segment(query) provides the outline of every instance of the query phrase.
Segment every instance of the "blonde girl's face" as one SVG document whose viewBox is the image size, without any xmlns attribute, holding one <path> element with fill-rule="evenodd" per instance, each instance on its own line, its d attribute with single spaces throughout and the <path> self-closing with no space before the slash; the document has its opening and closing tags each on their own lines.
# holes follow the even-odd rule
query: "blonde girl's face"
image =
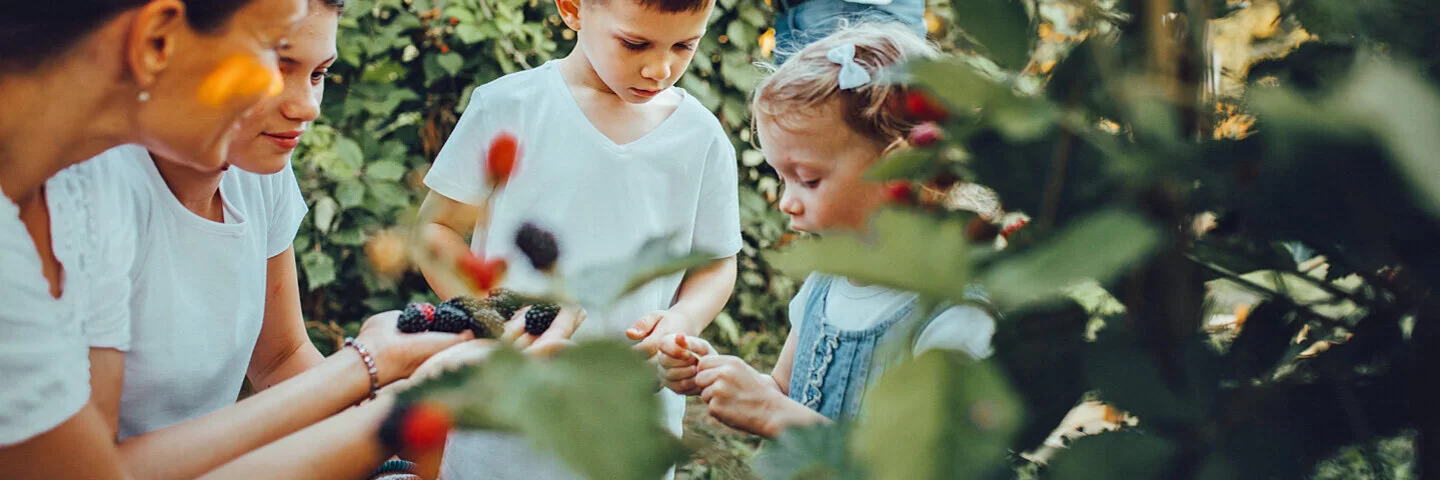
<svg viewBox="0 0 1440 480">
<path fill-rule="evenodd" d="M 278 52 L 278 66 L 284 82 L 283 92 L 279 95 L 262 101 L 237 127 L 235 140 L 231 142 L 227 159 L 229 163 L 243 170 L 260 174 L 273 174 L 285 168 L 302 135 L 319 115 L 327 71 L 336 58 L 336 38 L 339 12 L 335 9 L 313 2 L 308 13 Z"/>
<path fill-rule="evenodd" d="M 790 217 L 792 230 L 813 233 L 829 233 L 862 232 L 867 228 L 870 218 L 886 202 L 883 183 L 866 180 L 865 175 L 881 156 L 884 149 L 873 141 L 853 131 L 844 122 L 840 101 L 836 99 L 807 112 L 794 112 L 783 118 L 764 115 L 757 117 L 757 128 L 762 154 L 779 175 L 783 188 L 778 208 Z"/>
</svg>

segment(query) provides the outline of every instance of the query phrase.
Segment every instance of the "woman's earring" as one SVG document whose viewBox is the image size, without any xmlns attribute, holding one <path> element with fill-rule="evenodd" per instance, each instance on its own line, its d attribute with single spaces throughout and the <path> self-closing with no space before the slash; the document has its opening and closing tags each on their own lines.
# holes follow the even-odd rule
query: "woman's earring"
<svg viewBox="0 0 1440 480">
<path fill-rule="evenodd" d="M 150 99 L 150 95 L 148 91 L 141 90 L 138 95 L 138 100 L 142 103 L 146 102 Z"/>
</svg>

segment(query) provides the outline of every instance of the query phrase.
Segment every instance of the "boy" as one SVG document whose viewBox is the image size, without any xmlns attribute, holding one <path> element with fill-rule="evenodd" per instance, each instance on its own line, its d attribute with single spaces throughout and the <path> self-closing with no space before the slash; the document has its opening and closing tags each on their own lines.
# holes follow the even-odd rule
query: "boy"
<svg viewBox="0 0 1440 480">
<path fill-rule="evenodd" d="M 593 265 L 624 261 L 652 237 L 675 234 L 675 249 L 709 251 L 722 260 L 710 266 L 652 282 L 604 311 L 593 311 L 575 333 L 577 339 L 626 336 L 642 342 L 637 347 L 653 355 L 662 337 L 674 333 L 698 334 L 722 310 L 737 276 L 734 256 L 740 249 L 736 160 L 732 144 L 716 118 L 683 90 L 671 88 L 685 71 L 705 30 L 714 0 L 555 0 L 563 19 L 577 34 L 577 45 L 568 56 L 529 71 L 508 75 L 476 89 L 464 114 L 424 181 L 432 190 L 421 207 L 430 235 L 451 246 L 463 245 L 462 233 L 475 233 L 472 249 L 509 260 L 508 287 L 521 291 L 542 291 L 548 283 L 517 251 L 514 240 L 521 224 L 530 221 L 556 234 L 560 252 L 556 273 L 565 277 Z M 483 433 L 456 433 L 448 444 L 442 474 L 445 478 L 571 478 L 575 476 L 551 457 L 542 456 L 513 436 Z M 481 163 L 490 140 L 503 130 L 519 137 L 522 155 L 516 171 L 485 213 L 475 208 L 488 193 Z M 684 397 L 661 391 L 670 430 L 679 435 L 684 406 Z M 436 288 L 442 298 L 457 294 Z"/>
</svg>

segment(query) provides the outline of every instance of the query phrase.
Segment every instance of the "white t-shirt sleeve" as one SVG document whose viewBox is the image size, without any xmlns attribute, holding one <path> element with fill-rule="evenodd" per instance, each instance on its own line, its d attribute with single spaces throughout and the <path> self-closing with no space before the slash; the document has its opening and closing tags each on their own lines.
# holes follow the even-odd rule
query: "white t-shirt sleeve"
<svg viewBox="0 0 1440 480">
<path fill-rule="evenodd" d="M 692 249 L 713 252 L 719 259 L 737 254 L 743 246 L 739 221 L 738 176 L 737 160 L 734 148 L 727 139 L 722 138 L 707 159 L 700 190 L 692 245 Z"/>
<path fill-rule="evenodd" d="M 803 320 L 806 313 L 806 305 L 816 283 L 818 274 L 812 273 L 807 277 L 791 300 L 788 305 L 787 314 L 790 326 L 792 332 L 798 332 L 802 325 Z"/>
<path fill-rule="evenodd" d="M 433 191 L 453 200 L 470 205 L 479 205 L 482 199 L 489 191 L 485 170 L 480 167 L 486 155 L 491 135 L 482 120 L 484 105 L 481 89 L 477 88 L 472 95 L 470 103 L 442 148 L 424 179 L 424 183 Z"/>
<path fill-rule="evenodd" d="M 85 339 L 80 326 L 75 324 L 76 316 L 59 311 L 59 304 L 50 297 L 34 245 L 18 217 L 18 210 L 8 198 L 0 194 L 0 303 L 5 306 L 0 312 L 0 358 L 0 415 L 0 447 L 17 444 L 52 429 L 76 414 L 89 398 L 89 365 Z"/>
<path fill-rule="evenodd" d="M 995 331 L 995 322 L 991 315 L 983 309 L 973 305 L 958 305 L 947 309 L 941 313 L 928 324 L 916 340 L 913 354 L 917 356 L 930 349 L 942 349 L 963 351 L 975 359 L 987 358 L 992 352 L 991 341 Z"/>
<path fill-rule="evenodd" d="M 308 212 L 308 207 L 301 192 L 292 167 L 288 164 L 283 170 L 265 178 L 270 184 L 270 190 L 274 196 L 270 211 L 269 233 L 267 232 L 266 254 L 268 258 L 279 255 L 292 246 L 301 223 Z"/>
</svg>

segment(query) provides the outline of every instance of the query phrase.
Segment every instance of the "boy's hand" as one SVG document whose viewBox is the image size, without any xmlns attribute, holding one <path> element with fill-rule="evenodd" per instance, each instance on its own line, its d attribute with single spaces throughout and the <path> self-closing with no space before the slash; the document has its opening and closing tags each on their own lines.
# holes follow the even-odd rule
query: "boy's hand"
<svg viewBox="0 0 1440 480">
<path fill-rule="evenodd" d="M 778 417 L 795 405 L 778 387 L 770 377 L 759 372 L 737 357 L 725 355 L 712 355 L 698 360 L 699 371 L 694 380 L 695 385 L 702 389 L 701 398 L 708 406 L 709 413 L 718 420 L 734 428 L 765 436 L 773 436 L 778 433 L 773 425 L 779 424 Z"/>
<path fill-rule="evenodd" d="M 659 353 L 660 345 L 669 334 L 682 334 L 689 333 L 694 334 L 699 332 L 688 332 L 692 329 L 690 320 L 683 314 L 670 310 L 662 310 L 650 313 L 635 322 L 630 329 L 626 330 L 626 334 L 629 339 L 641 341 L 634 348 L 642 352 L 648 357 L 653 357 Z"/>
<path fill-rule="evenodd" d="M 501 335 L 500 340 L 513 343 L 517 348 L 526 349 L 532 345 L 541 342 L 549 343 L 554 342 L 567 341 L 584 321 L 587 317 L 587 312 L 575 306 L 567 305 L 562 305 L 561 310 L 549 328 L 539 336 L 528 333 L 525 329 L 525 315 L 529 307 L 518 310 L 512 318 L 505 323 L 505 330 Z"/>
<path fill-rule="evenodd" d="M 700 359 L 714 354 L 712 347 L 703 339 L 696 337 L 688 337 L 683 334 L 673 334 L 665 336 L 659 347 L 659 354 L 656 358 L 666 387 L 681 395 L 700 395 L 701 389 L 695 382 L 695 377 L 698 373 Z"/>
</svg>

